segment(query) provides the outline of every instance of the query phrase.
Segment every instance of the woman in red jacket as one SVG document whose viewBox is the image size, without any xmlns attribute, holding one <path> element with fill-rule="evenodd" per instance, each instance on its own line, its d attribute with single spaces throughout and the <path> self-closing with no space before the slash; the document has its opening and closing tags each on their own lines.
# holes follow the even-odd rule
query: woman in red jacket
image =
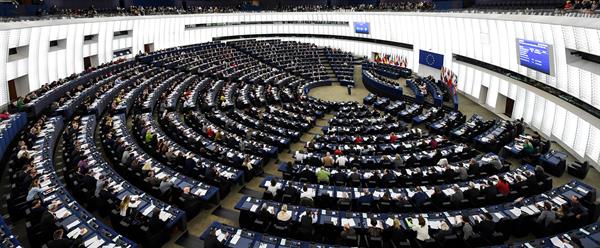
<svg viewBox="0 0 600 248">
<path fill-rule="evenodd" d="M 496 183 L 496 188 L 498 192 L 506 196 L 507 195 L 510 193 L 509 184 L 501 178 L 498 181 L 497 185 Z"/>
</svg>

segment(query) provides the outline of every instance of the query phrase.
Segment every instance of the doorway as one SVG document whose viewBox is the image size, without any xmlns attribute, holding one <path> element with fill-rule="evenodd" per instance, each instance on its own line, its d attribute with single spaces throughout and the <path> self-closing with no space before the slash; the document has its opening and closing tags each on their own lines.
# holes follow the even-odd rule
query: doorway
<svg viewBox="0 0 600 248">
<path fill-rule="evenodd" d="M 16 101 L 18 97 L 15 82 L 14 78 L 13 80 L 9 80 L 8 82 L 9 96 L 10 102 L 12 102 Z"/>
<path fill-rule="evenodd" d="M 510 118 L 512 118 L 513 109 L 514 105 L 514 100 L 510 98 L 507 97 L 506 100 L 504 114 Z"/>
<path fill-rule="evenodd" d="M 487 100 L 488 88 L 488 87 L 482 85 L 480 90 L 479 99 L 478 103 L 483 105 L 484 104 L 485 104 Z"/>
<path fill-rule="evenodd" d="M 93 56 L 84 57 L 84 69 L 87 70 L 92 67 L 96 67 L 98 64 L 98 59 L 97 55 L 91 55 Z"/>
<path fill-rule="evenodd" d="M 152 43 L 147 43 L 149 44 L 144 44 L 144 52 L 146 53 L 150 53 L 154 51 L 154 44 Z"/>
</svg>

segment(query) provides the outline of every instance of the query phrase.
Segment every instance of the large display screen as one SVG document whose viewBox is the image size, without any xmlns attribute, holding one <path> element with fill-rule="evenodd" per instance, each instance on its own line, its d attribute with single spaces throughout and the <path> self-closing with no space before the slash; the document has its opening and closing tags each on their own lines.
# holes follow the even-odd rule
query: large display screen
<svg viewBox="0 0 600 248">
<path fill-rule="evenodd" d="M 552 62 L 551 58 L 552 52 L 552 46 L 548 44 L 539 42 L 521 39 L 517 39 L 517 43 L 519 55 L 519 64 L 526 67 L 547 74 L 552 74 Z"/>
<path fill-rule="evenodd" d="M 367 22 L 354 22 L 354 25 L 355 33 L 368 34 L 369 34 L 369 23 Z"/>
<path fill-rule="evenodd" d="M 441 69 L 443 66 L 444 55 L 424 50 L 420 50 L 419 53 L 419 63 L 425 65 L 438 69 Z"/>
</svg>

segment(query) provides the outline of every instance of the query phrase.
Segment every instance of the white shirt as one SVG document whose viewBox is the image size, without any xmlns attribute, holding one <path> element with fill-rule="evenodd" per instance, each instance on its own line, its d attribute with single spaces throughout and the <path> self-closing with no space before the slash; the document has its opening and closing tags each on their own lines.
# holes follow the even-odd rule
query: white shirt
<svg viewBox="0 0 600 248">
<path fill-rule="evenodd" d="M 277 185 L 273 186 L 271 186 L 270 183 L 267 187 L 267 190 L 269 193 L 270 191 L 273 196 L 276 196 L 277 190 L 281 189 L 279 188 L 281 187 Z"/>
<path fill-rule="evenodd" d="M 412 230 L 416 232 L 417 234 L 416 238 L 421 241 L 422 241 L 426 240 L 430 238 L 429 232 L 429 228 L 427 219 L 425 219 L 425 225 L 423 226 L 419 225 L 418 221 L 415 217 L 413 220 L 413 223 Z"/>
<path fill-rule="evenodd" d="M 305 158 L 306 157 L 305 154 L 297 152 L 295 155 L 295 160 L 298 161 L 303 162 L 303 161 Z"/>
<path fill-rule="evenodd" d="M 314 195 L 313 194 L 310 190 L 306 190 L 308 191 L 303 191 L 300 196 L 302 198 L 308 198 L 312 199 Z"/>
<path fill-rule="evenodd" d="M 345 166 L 345 165 L 348 161 L 348 160 L 345 156 L 341 156 L 336 159 L 336 163 L 340 166 Z"/>
</svg>

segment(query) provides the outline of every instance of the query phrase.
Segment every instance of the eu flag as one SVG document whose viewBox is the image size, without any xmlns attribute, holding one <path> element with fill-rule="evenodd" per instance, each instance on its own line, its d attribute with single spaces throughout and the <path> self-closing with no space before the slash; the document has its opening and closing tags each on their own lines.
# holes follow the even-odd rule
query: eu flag
<svg viewBox="0 0 600 248">
<path fill-rule="evenodd" d="M 419 63 L 425 65 L 438 69 L 440 69 L 443 67 L 443 63 L 444 55 L 431 52 L 423 50 L 420 50 L 419 57 Z"/>
</svg>

